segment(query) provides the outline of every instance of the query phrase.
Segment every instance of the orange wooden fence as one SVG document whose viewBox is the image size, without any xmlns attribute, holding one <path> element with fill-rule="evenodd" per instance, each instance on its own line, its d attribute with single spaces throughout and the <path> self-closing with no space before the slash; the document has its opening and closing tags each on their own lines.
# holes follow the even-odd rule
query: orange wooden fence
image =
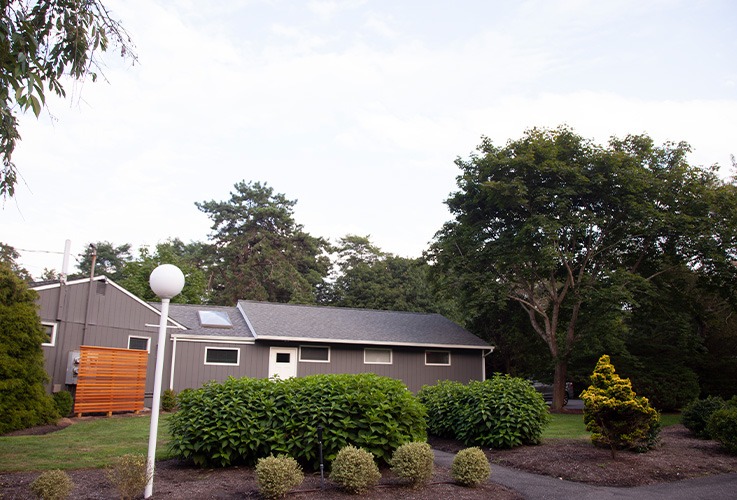
<svg viewBox="0 0 737 500">
<path fill-rule="evenodd" d="M 80 360 L 74 408 L 75 414 L 104 412 L 110 415 L 114 412 L 125 411 L 141 411 L 144 407 L 144 400 L 148 355 L 148 351 L 90 346 L 80 346 Z"/>
</svg>

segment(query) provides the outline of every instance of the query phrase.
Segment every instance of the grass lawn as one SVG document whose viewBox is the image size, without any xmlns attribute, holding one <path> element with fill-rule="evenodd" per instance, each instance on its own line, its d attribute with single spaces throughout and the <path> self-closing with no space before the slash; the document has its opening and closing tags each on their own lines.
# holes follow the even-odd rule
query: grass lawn
<svg viewBox="0 0 737 500">
<path fill-rule="evenodd" d="M 590 433 L 586 431 L 582 414 L 557 414 L 551 414 L 552 418 L 551 424 L 546 427 L 543 433 L 543 439 L 590 439 Z M 663 427 L 678 424 L 680 423 L 680 414 L 661 414 L 661 423 Z"/>
<path fill-rule="evenodd" d="M 147 454 L 150 422 L 150 416 L 126 416 L 124 417 L 96 418 L 76 423 L 59 431 L 39 436 L 22 436 L 0 437 L 0 472 L 38 470 L 96 468 L 108 466 L 114 458 L 130 453 Z M 167 451 L 169 437 L 167 421 L 170 415 L 161 415 L 158 428 L 156 460 L 169 458 Z"/>
</svg>

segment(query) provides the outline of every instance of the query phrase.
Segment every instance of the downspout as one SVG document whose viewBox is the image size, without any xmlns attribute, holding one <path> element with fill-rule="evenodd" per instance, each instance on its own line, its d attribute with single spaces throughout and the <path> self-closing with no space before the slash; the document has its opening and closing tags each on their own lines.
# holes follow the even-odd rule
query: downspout
<svg viewBox="0 0 737 500">
<path fill-rule="evenodd" d="M 177 345 L 177 337 L 172 334 L 171 338 L 173 345 L 171 357 L 171 363 L 170 378 L 169 389 L 173 391 L 173 385 L 175 370 L 176 349 Z"/>
<path fill-rule="evenodd" d="M 486 379 L 486 357 L 487 357 L 493 352 L 494 348 L 495 347 L 491 347 L 488 352 L 484 354 L 484 352 L 482 349 L 482 380 L 485 381 Z"/>
<path fill-rule="evenodd" d="M 90 244 L 90 248 L 92 252 L 92 257 L 89 281 L 88 288 L 88 301 L 87 299 L 85 314 L 83 326 L 83 332 L 81 345 L 86 345 L 86 337 L 89 323 L 90 305 L 92 298 L 92 287 L 97 254 L 96 250 L 96 246 L 94 244 Z"/>
<path fill-rule="evenodd" d="M 62 266 L 62 271 L 59 277 L 59 288 L 57 308 L 54 320 L 58 325 L 58 329 L 53 350 L 56 353 L 50 381 L 52 392 L 53 394 L 55 384 L 59 370 L 64 359 L 63 352 L 59 349 L 62 345 L 63 339 L 66 339 L 66 319 L 68 296 L 67 283 L 68 267 L 70 254 L 71 242 L 68 238 L 65 242 L 65 247 Z M 61 376 L 61 382 L 65 382 L 65 376 Z M 63 383 L 57 384 L 61 387 Z"/>
</svg>

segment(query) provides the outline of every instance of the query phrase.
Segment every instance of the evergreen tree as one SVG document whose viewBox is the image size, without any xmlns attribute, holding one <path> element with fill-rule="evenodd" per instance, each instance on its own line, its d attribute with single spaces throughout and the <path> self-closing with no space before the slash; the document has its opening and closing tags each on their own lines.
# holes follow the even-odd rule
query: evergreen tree
<svg viewBox="0 0 737 500">
<path fill-rule="evenodd" d="M 28 288 L 26 284 L 12 272 L 8 263 L 0 263 L 0 434 L 19 429 L 56 422 L 59 417 L 52 398 L 45 392 L 44 384 L 48 379 L 44 366 L 44 357 L 41 345 L 45 340 L 45 334 L 38 316 L 35 303 L 36 293 Z"/>
</svg>

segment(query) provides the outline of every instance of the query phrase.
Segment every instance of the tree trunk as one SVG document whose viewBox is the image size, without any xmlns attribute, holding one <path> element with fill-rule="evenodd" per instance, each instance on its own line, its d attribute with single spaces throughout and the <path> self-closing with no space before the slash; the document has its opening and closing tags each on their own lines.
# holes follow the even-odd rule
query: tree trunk
<svg viewBox="0 0 737 500">
<path fill-rule="evenodd" d="M 557 359 L 555 366 L 553 386 L 553 398 L 551 407 L 551 411 L 556 412 L 562 411 L 565 403 L 565 387 L 567 376 L 567 360 Z"/>
</svg>

